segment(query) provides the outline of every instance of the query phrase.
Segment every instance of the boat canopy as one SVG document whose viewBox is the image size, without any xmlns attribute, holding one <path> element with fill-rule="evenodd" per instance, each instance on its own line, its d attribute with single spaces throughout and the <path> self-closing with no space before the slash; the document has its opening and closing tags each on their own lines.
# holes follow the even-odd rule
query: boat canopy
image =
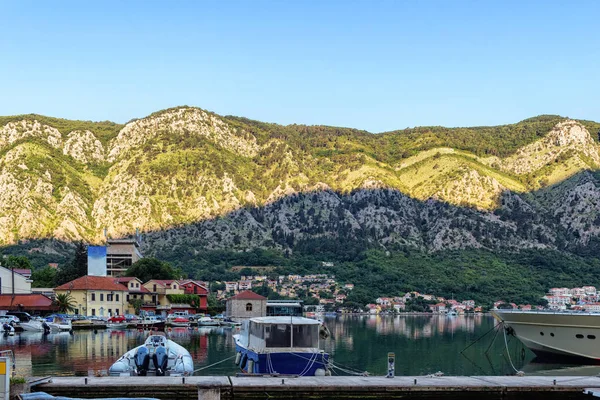
<svg viewBox="0 0 600 400">
<path fill-rule="evenodd" d="M 248 329 L 248 347 L 257 349 L 264 348 L 319 348 L 319 321 L 304 318 L 292 317 L 266 317 L 264 318 L 257 318 L 249 320 Z"/>
</svg>

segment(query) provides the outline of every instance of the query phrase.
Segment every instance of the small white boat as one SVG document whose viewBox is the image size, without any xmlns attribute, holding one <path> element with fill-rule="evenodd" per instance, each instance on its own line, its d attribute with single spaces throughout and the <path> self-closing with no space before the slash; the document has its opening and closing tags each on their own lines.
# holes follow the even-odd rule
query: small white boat
<svg viewBox="0 0 600 400">
<path fill-rule="evenodd" d="M 182 317 L 178 317 L 170 321 L 170 325 L 174 327 L 189 327 L 190 325 L 190 321 L 187 319 Z"/>
<path fill-rule="evenodd" d="M 123 330 L 128 328 L 128 323 L 126 322 L 115 322 L 113 323 L 109 323 L 106 325 L 107 329 L 112 330 Z"/>
<path fill-rule="evenodd" d="M 218 320 L 215 320 L 210 317 L 208 317 L 204 316 L 206 317 L 201 317 L 198 321 L 198 326 L 219 326 L 220 324 Z"/>
<path fill-rule="evenodd" d="M 157 329 L 166 327 L 165 326 L 165 321 L 161 320 L 154 316 L 145 316 L 145 317 L 137 322 L 137 327 L 141 329 L 150 329 L 157 328 Z"/>
<path fill-rule="evenodd" d="M 185 348 L 161 335 L 150 335 L 143 345 L 134 348 L 126 353 L 115 362 L 109 369 L 109 376 L 187 376 L 192 374 L 194 370 L 192 358 L 190 354 Z"/>
<path fill-rule="evenodd" d="M 11 315 L 17 317 L 19 320 L 17 326 L 21 327 L 25 331 L 35 331 L 40 332 L 44 330 L 42 325 L 42 321 L 38 321 L 27 312 L 10 312 L 6 315 Z"/>
<path fill-rule="evenodd" d="M 70 320 L 57 316 L 55 316 L 52 321 L 53 322 L 48 322 L 47 324 L 51 331 L 71 331 L 72 329 L 72 325 Z"/>
</svg>

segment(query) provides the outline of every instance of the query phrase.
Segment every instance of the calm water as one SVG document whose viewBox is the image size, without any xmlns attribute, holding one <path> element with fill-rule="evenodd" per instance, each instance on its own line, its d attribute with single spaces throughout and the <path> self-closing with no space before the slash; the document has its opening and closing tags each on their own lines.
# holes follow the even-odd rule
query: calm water
<svg viewBox="0 0 600 400">
<path fill-rule="evenodd" d="M 494 338 L 494 330 L 473 344 L 476 340 L 494 328 L 495 322 L 491 316 L 448 317 L 444 316 L 337 316 L 324 319 L 332 334 L 330 338 L 322 342 L 323 349 L 330 353 L 336 364 L 358 371 L 367 371 L 372 375 L 385 375 L 387 366 L 387 352 L 396 352 L 396 375 L 424 375 L 441 371 L 446 375 L 503 375 L 515 373 L 509 362 L 502 332 Z M 17 374 L 26 376 L 67 375 L 85 375 L 104 374 L 115 360 L 128 350 L 143 343 L 147 334 L 133 330 L 123 331 L 77 331 L 72 335 L 65 333 L 51 334 L 44 336 L 40 333 L 23 333 L 10 337 L 0 336 L 0 350 L 11 349 L 16 353 Z M 195 329 L 175 328 L 171 331 L 171 338 L 188 349 L 193 357 L 196 369 L 211 365 L 235 354 L 232 336 L 237 330 L 216 327 Z M 533 354 L 527 350 L 514 338 L 508 338 L 508 351 L 516 368 L 529 374 L 594 375 L 600 373 L 600 367 L 557 365 L 536 363 Z M 199 371 L 195 375 L 231 375 L 239 372 L 231 359 L 215 366 Z M 339 375 L 346 374 L 338 370 Z"/>
</svg>

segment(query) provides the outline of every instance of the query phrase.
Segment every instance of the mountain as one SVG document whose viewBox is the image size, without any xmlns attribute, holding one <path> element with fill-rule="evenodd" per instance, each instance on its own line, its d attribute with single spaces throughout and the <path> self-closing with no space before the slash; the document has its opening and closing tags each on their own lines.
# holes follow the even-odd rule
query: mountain
<svg viewBox="0 0 600 400">
<path fill-rule="evenodd" d="M 282 126 L 212 113 L 204 110 L 185 106 L 161 111 L 123 125 L 106 122 L 71 121 L 36 115 L 0 117 L 0 245 L 35 243 L 39 252 L 64 252 L 59 243 L 81 239 L 101 243 L 105 232 L 112 237 L 130 235 L 138 229 L 144 233 L 144 253 L 158 255 L 176 252 L 194 255 L 207 250 L 246 250 L 259 247 L 277 249 L 288 254 L 319 242 L 358 243 L 365 248 L 388 250 L 407 248 L 428 252 L 457 249 L 477 249 L 518 251 L 524 249 L 551 249 L 585 255 L 600 251 L 600 145 L 600 123 L 543 115 L 506 126 L 464 128 L 422 127 L 375 134 L 347 128 L 295 125 Z"/>
</svg>

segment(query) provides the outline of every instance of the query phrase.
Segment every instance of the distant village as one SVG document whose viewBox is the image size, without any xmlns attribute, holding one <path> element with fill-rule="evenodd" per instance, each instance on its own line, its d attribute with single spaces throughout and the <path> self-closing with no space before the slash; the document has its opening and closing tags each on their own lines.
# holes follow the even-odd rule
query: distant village
<svg viewBox="0 0 600 400">
<path fill-rule="evenodd" d="M 40 314 L 55 311 L 54 299 L 59 295 L 69 294 L 72 298 L 74 313 L 90 316 L 107 316 L 129 313 L 148 313 L 165 314 L 179 311 L 193 313 L 209 311 L 209 297 L 214 298 L 213 302 L 223 305 L 225 301 L 246 291 L 254 291 L 271 299 L 285 299 L 298 300 L 308 312 L 354 312 L 376 314 L 411 312 L 451 313 L 456 314 L 485 312 L 490 307 L 494 309 L 536 310 L 577 310 L 591 312 L 600 312 L 600 300 L 594 285 L 574 288 L 551 288 L 540 303 L 545 305 L 517 304 L 502 300 L 479 305 L 473 300 L 458 300 L 445 298 L 431 293 L 408 292 L 388 297 L 378 297 L 368 304 L 358 304 L 349 300 L 355 284 L 348 282 L 337 282 L 335 275 L 323 274 L 296 275 L 292 274 L 275 276 L 267 273 L 266 267 L 233 267 L 238 271 L 250 270 L 263 272 L 255 275 L 242 275 L 238 281 L 205 282 L 191 279 L 173 279 L 169 280 L 151 279 L 145 282 L 133 276 L 122 276 L 132 264 L 142 258 L 136 239 L 108 240 L 100 275 L 88 265 L 88 274 L 54 288 L 32 288 L 31 270 L 0 268 L 0 310 L 17 310 Z M 324 267 L 333 265 L 323 262 Z M 50 264 L 55 269 L 57 264 Z"/>
</svg>

